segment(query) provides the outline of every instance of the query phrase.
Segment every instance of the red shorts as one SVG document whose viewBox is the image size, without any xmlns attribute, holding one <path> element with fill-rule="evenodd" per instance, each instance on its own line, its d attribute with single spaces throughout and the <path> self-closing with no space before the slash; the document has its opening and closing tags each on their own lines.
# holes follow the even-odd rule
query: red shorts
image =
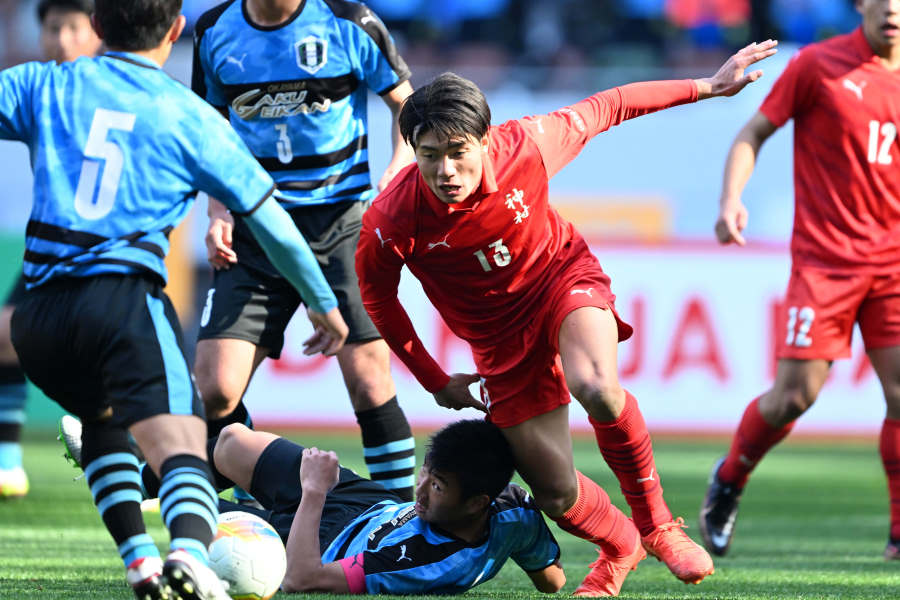
<svg viewBox="0 0 900 600">
<path fill-rule="evenodd" d="M 885 275 L 846 275 L 800 266 L 793 266 L 784 303 L 778 317 L 776 332 L 776 358 L 833 360 L 850 356 L 853 325 L 858 322 L 866 348 L 870 350 L 900 345 L 900 273 Z"/>
<path fill-rule="evenodd" d="M 479 348 L 473 347 L 473 354 L 478 371 L 482 376 L 481 390 L 482 398 L 489 410 L 488 420 L 500 427 L 510 427 L 569 403 L 570 397 L 560 361 L 558 344 L 559 332 L 563 319 L 575 309 L 590 306 L 611 310 L 618 324 L 619 342 L 627 339 L 633 332 L 631 326 L 621 320 L 614 307 L 615 297 L 610 290 L 610 281 L 594 258 L 594 267 L 586 270 L 581 269 L 572 277 L 560 277 L 560 285 L 551 289 L 545 294 L 547 301 L 540 304 L 542 308 L 525 328 L 493 341 L 489 347 Z"/>
</svg>

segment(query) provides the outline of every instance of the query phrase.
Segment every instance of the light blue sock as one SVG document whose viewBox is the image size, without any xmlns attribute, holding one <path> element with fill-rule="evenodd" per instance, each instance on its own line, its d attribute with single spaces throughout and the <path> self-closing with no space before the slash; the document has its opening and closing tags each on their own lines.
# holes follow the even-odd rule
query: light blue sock
<svg viewBox="0 0 900 600">
<path fill-rule="evenodd" d="M 0 385 L 0 469 L 11 469 L 22 466 L 22 449 L 19 441 L 21 428 L 25 420 L 26 384 L 22 383 L 9 383 Z"/>
</svg>

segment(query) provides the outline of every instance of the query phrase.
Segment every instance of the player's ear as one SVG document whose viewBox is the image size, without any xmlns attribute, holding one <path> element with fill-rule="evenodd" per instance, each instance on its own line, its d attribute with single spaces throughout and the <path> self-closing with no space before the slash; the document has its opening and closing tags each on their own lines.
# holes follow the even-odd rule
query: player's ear
<svg viewBox="0 0 900 600">
<path fill-rule="evenodd" d="M 167 39 L 174 44 L 180 37 L 184 30 L 186 25 L 186 18 L 183 14 L 179 14 L 170 29 L 168 34 Z"/>
<path fill-rule="evenodd" d="M 101 27 L 96 13 L 92 13 L 90 17 L 90 21 L 92 28 L 96 34 L 98 38 L 103 39 L 104 37 L 103 32 Z"/>
<path fill-rule="evenodd" d="M 489 149 L 490 138 L 490 134 L 488 131 L 482 138 L 480 144 L 481 142 L 482 151 L 486 153 Z"/>
<path fill-rule="evenodd" d="M 487 509 L 491 505 L 491 500 L 487 494 L 478 494 L 471 497 L 466 500 L 467 509 L 472 513 L 479 513 Z"/>
</svg>

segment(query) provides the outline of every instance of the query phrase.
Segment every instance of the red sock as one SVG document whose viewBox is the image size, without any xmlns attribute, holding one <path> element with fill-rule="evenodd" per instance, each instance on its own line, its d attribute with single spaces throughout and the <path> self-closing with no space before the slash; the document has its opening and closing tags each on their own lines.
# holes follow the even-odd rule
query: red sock
<svg viewBox="0 0 900 600">
<path fill-rule="evenodd" d="M 788 435 L 794 425 L 794 421 L 780 428 L 776 428 L 768 424 L 763 418 L 759 410 L 759 398 L 755 398 L 747 407 L 733 439 L 728 455 L 719 470 L 718 475 L 721 480 L 741 488 L 745 486 L 751 472 L 766 453 L 774 446 Z"/>
<path fill-rule="evenodd" d="M 574 505 L 561 517 L 550 517 L 564 530 L 571 534 L 599 545 L 605 554 L 615 557 L 627 555 L 635 549 L 634 527 L 626 516 L 610 502 L 608 494 L 594 482 L 576 470 L 578 482 L 578 497 Z"/>
<path fill-rule="evenodd" d="M 605 423 L 588 418 L 594 429 L 597 442 L 602 455 L 618 479 L 623 493 L 632 511 L 632 517 L 642 536 L 648 535 L 659 525 L 672 521 L 672 515 L 665 502 L 659 475 L 656 469 L 650 437 L 636 400 L 627 390 L 624 410 L 615 421 Z"/>
<path fill-rule="evenodd" d="M 884 419 L 880 437 L 880 452 L 887 477 L 890 502 L 890 540 L 900 540 L 900 420 L 892 419 Z"/>
</svg>

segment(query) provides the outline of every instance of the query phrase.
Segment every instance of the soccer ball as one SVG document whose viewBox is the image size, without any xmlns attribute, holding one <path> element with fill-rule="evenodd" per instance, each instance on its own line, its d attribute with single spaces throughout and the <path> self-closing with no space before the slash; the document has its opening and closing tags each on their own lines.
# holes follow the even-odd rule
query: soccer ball
<svg viewBox="0 0 900 600">
<path fill-rule="evenodd" d="M 217 533 L 209 548 L 210 566 L 220 579 L 229 584 L 228 593 L 235 600 L 268 600 L 278 591 L 286 571 L 286 555 L 284 546 L 278 534 L 272 526 L 262 519 L 249 513 L 238 511 L 220 513 Z"/>
</svg>

